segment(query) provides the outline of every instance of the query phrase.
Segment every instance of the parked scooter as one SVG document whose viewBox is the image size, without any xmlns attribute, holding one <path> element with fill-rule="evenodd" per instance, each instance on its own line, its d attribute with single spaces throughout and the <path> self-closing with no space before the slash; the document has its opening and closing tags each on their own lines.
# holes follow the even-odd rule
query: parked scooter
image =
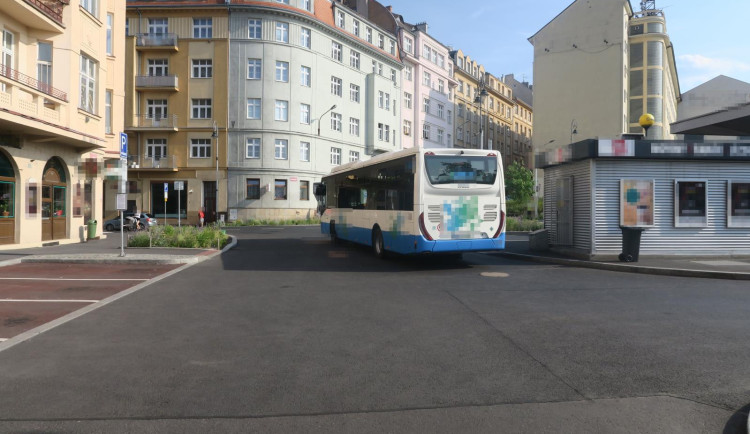
<svg viewBox="0 0 750 434">
<path fill-rule="evenodd" d="M 139 219 L 133 216 L 125 217 L 124 222 L 123 228 L 128 231 L 133 231 L 133 232 L 145 229 L 144 225 L 143 225 Z"/>
</svg>

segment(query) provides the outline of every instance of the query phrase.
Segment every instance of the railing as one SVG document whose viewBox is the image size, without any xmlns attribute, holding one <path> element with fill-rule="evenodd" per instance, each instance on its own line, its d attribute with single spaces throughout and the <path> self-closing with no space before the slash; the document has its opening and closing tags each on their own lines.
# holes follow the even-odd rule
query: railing
<svg viewBox="0 0 750 434">
<path fill-rule="evenodd" d="M 173 129 L 177 128 L 177 115 L 154 116 L 150 115 L 142 115 L 138 114 L 134 116 L 133 127 L 140 128 L 152 128 L 157 129 L 164 128 Z"/>
<path fill-rule="evenodd" d="M 143 33 L 136 36 L 136 46 L 143 47 L 177 47 L 178 38 L 176 34 L 172 33 Z"/>
<path fill-rule="evenodd" d="M 168 75 L 164 76 L 136 76 L 136 87 L 159 87 L 178 88 L 178 77 L 175 75 Z"/>
<path fill-rule="evenodd" d="M 51 1 L 35 0 L 24 0 L 27 4 L 31 5 L 40 11 L 59 24 L 63 26 L 63 21 L 62 17 L 64 5 L 69 3 L 67 2 L 59 2 L 56 0 Z"/>
<path fill-rule="evenodd" d="M 64 101 L 67 101 L 67 94 L 64 92 L 49 85 L 4 65 L 0 65 L 0 75 L 35 89 L 43 93 Z"/>
<path fill-rule="evenodd" d="M 176 157 L 173 155 L 159 155 L 153 156 L 146 155 L 142 156 L 132 155 L 128 155 L 128 169 L 173 169 L 177 168 L 176 161 Z"/>
</svg>

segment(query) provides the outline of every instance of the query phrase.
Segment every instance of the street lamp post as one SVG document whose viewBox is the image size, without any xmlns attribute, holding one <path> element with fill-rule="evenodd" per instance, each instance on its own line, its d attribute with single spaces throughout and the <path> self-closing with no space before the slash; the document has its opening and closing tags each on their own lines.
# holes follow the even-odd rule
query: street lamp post
<svg viewBox="0 0 750 434">
<path fill-rule="evenodd" d="M 216 121 L 213 121 L 213 129 L 212 136 L 215 140 L 215 150 L 216 172 L 215 199 L 214 209 L 213 211 L 216 218 L 215 221 L 218 222 L 218 209 L 219 187 L 219 142 L 218 140 L 219 136 L 218 127 Z"/>
<path fill-rule="evenodd" d="M 480 82 L 481 90 L 475 98 L 474 102 L 479 104 L 480 120 L 479 118 L 480 141 L 480 149 L 484 149 L 484 137 L 483 118 L 482 114 L 483 106 L 483 100 L 487 97 L 488 93 L 485 88 L 483 78 Z"/>
</svg>

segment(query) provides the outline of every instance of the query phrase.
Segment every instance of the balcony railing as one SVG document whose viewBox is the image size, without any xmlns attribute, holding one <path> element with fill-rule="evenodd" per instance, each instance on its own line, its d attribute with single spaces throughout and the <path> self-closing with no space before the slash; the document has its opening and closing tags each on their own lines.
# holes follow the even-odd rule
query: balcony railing
<svg viewBox="0 0 750 434">
<path fill-rule="evenodd" d="M 135 155 L 128 155 L 128 168 L 132 170 L 145 169 L 177 169 L 176 160 L 176 155 L 145 155 L 141 156 Z"/>
<path fill-rule="evenodd" d="M 176 47 L 178 42 L 178 38 L 176 34 L 172 33 L 143 33 L 136 36 L 136 47 Z"/>
<path fill-rule="evenodd" d="M 34 7 L 54 21 L 59 24 L 63 26 L 63 20 L 62 18 L 64 5 L 68 4 L 68 1 L 48 0 L 23 0 L 28 4 Z"/>
<path fill-rule="evenodd" d="M 139 114 L 134 116 L 134 121 L 132 125 L 135 128 L 169 129 L 177 130 L 177 115 L 156 116 L 150 115 L 141 115 Z"/>
<path fill-rule="evenodd" d="M 43 93 L 63 101 L 67 101 L 67 93 L 55 88 L 48 84 L 41 82 L 14 69 L 4 65 L 0 65 L 0 75 L 35 89 Z"/>
<path fill-rule="evenodd" d="M 178 89 L 178 77 L 175 75 L 167 75 L 165 76 L 136 76 L 136 87 L 157 88 L 171 88 Z"/>
</svg>

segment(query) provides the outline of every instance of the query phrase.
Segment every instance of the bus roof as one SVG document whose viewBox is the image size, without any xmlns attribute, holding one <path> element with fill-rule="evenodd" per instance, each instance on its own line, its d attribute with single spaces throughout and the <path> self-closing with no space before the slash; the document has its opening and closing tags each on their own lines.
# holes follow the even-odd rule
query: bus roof
<svg viewBox="0 0 750 434">
<path fill-rule="evenodd" d="M 376 164 L 418 154 L 422 155 L 429 152 L 439 155 L 459 155 L 482 156 L 486 156 L 490 154 L 494 154 L 500 158 L 499 151 L 491 150 L 451 148 L 427 148 L 415 147 L 401 150 L 388 152 L 376 155 L 367 160 L 347 163 L 337 166 L 332 169 L 330 174 L 335 174 L 367 167 Z"/>
</svg>

